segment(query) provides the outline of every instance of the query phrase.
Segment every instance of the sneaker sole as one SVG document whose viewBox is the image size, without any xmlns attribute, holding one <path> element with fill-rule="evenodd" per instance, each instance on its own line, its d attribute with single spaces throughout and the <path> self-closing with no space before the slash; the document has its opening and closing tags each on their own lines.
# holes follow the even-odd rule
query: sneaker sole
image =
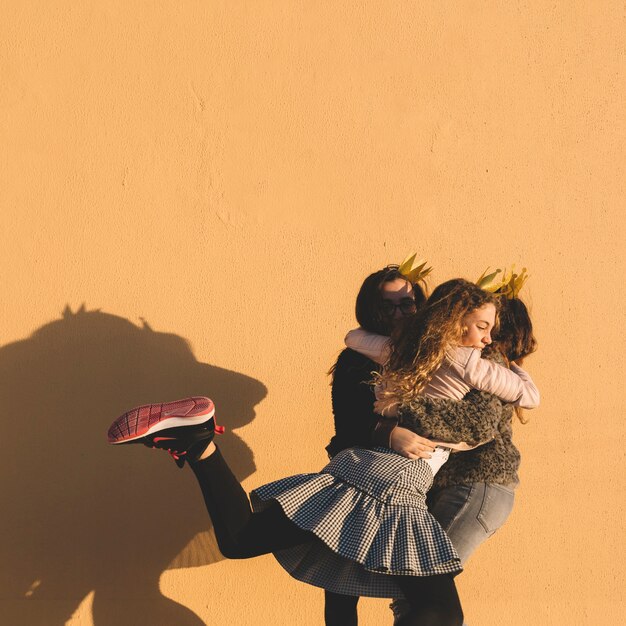
<svg viewBox="0 0 626 626">
<path fill-rule="evenodd" d="M 137 407 L 123 414 L 114 421 L 108 432 L 108 443 L 116 445 L 136 442 L 147 436 L 166 429 L 184 426 L 192 426 L 204 423 L 212 419 L 215 413 L 214 403 L 207 397 L 193 397 L 162 404 L 150 404 Z"/>
</svg>

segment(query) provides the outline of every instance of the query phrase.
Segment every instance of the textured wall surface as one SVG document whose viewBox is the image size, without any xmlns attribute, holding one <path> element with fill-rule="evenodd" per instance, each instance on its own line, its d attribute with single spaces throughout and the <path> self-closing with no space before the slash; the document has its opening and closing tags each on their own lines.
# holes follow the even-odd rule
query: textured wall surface
<svg viewBox="0 0 626 626">
<path fill-rule="evenodd" d="M 542 390 L 542 405 L 515 434 L 524 460 L 516 507 L 507 525 L 478 552 L 458 580 L 468 623 L 483 626 L 626 624 L 624 589 L 624 354 L 625 8 L 618 1 L 407 2 L 79 1 L 7 2 L 0 7 L 0 417 L 4 439 L 0 459 L 0 606 L 3 623 L 14 625 L 257 625 L 322 623 L 322 593 L 290 579 L 269 556 L 246 562 L 225 562 L 217 551 L 194 479 L 155 451 L 108 448 L 104 438 L 110 419 L 133 404 L 205 392 L 216 399 L 220 420 L 229 428 L 222 445 L 247 489 L 284 475 L 319 469 L 332 428 L 327 371 L 341 348 L 344 332 L 353 325 L 354 298 L 363 276 L 415 249 L 435 266 L 430 285 L 455 276 L 477 277 L 485 267 L 513 263 L 531 270 L 525 298 L 531 303 L 541 350 L 526 363 Z M 362 624 L 392 623 L 385 600 L 362 601 Z"/>
</svg>

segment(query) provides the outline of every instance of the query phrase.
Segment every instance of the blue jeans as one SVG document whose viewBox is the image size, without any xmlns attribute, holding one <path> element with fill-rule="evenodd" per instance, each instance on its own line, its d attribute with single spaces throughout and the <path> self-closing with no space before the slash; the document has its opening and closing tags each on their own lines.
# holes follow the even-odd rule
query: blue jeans
<svg viewBox="0 0 626 626">
<path fill-rule="evenodd" d="M 514 501 L 514 491 L 512 487 L 489 483 L 474 483 L 470 485 L 457 485 L 430 491 L 428 495 L 428 509 L 447 533 L 463 564 L 465 564 L 476 548 L 495 533 L 506 521 L 512 509 Z M 397 599 L 391 605 L 396 621 L 408 610 L 409 605 L 405 600 Z"/>
</svg>

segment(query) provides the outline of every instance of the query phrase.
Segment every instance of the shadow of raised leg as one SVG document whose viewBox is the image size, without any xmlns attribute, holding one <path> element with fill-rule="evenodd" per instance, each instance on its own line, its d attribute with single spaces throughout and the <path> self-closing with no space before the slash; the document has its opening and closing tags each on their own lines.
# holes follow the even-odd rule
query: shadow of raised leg
<svg viewBox="0 0 626 626">
<path fill-rule="evenodd" d="M 0 460 L 0 480 L 5 508 L 0 520 L 1 592 L 3 600 L 3 621 L 12 625 L 53 626 L 64 624 L 87 595 L 95 590 L 93 609 L 95 626 L 134 626 L 139 623 L 196 626 L 203 622 L 191 611 L 160 594 L 158 577 L 169 567 L 188 567 L 208 564 L 221 558 L 207 531 L 210 525 L 199 490 L 189 469 L 178 470 L 167 454 L 139 446 L 108 446 L 105 431 L 117 415 L 138 404 L 182 398 L 189 395 L 209 395 L 216 403 L 218 420 L 228 431 L 219 439 L 239 480 L 255 471 L 252 451 L 232 430 L 254 420 L 254 407 L 267 394 L 263 383 L 242 374 L 198 362 L 184 338 L 139 327 L 116 315 L 81 310 L 45 325 L 28 338 L 0 348 L 0 419 L 10 440 Z"/>
</svg>

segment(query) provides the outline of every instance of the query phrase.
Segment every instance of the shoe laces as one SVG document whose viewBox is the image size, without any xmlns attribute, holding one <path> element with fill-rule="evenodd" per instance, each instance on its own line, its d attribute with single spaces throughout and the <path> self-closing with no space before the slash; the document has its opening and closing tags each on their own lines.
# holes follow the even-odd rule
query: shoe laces
<svg viewBox="0 0 626 626">
<path fill-rule="evenodd" d="M 174 460 L 178 461 L 183 456 L 187 454 L 186 450 L 181 452 L 174 450 L 168 449 L 166 450 Z"/>
<path fill-rule="evenodd" d="M 164 448 L 154 445 L 152 445 L 148 446 L 152 449 L 157 449 L 165 451 L 169 453 L 175 460 L 179 460 L 180 458 L 181 457 L 187 454 L 187 451 L 184 451 L 174 450 L 170 448 Z"/>
<path fill-rule="evenodd" d="M 179 468 L 182 468 L 185 462 L 185 458 L 184 458 L 187 454 L 187 450 L 180 451 L 169 448 L 165 448 L 154 445 L 148 446 L 153 449 L 158 449 L 166 451 L 173 459 L 176 463 Z M 215 434 L 222 435 L 225 431 L 225 427 L 220 425 L 215 424 L 214 429 Z"/>
</svg>

